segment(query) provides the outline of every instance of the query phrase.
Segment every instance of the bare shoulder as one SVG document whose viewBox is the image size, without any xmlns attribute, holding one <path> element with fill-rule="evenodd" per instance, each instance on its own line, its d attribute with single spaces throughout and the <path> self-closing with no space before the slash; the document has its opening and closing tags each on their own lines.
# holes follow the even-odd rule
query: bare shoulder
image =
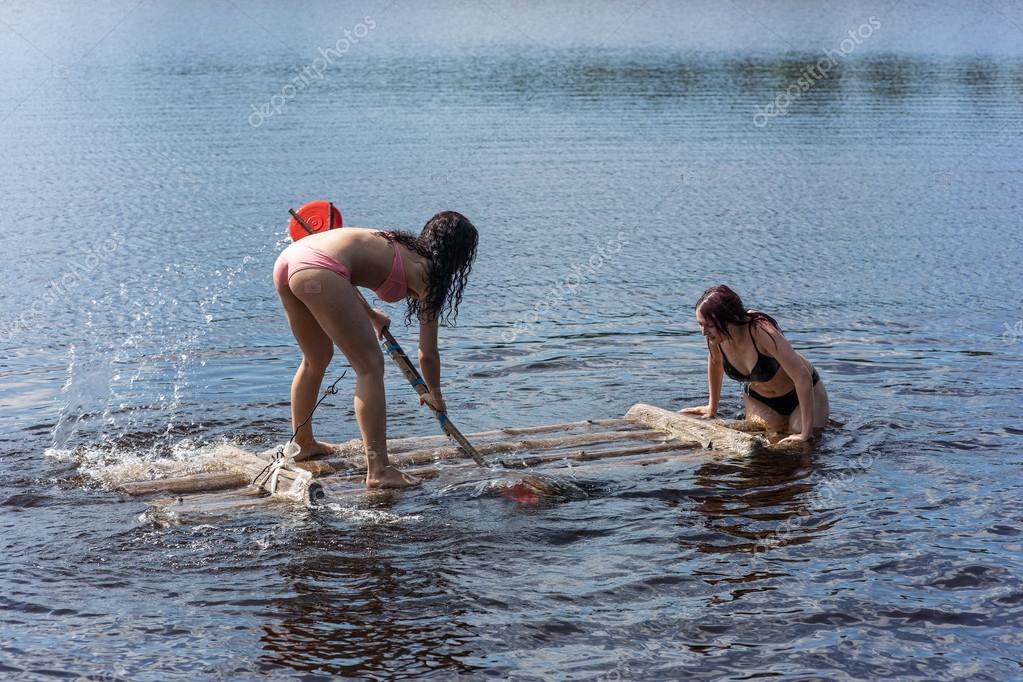
<svg viewBox="0 0 1023 682">
<path fill-rule="evenodd" d="M 787 341 L 781 331 L 767 320 L 761 319 L 750 322 L 750 329 L 756 343 L 761 350 L 774 351 L 781 345 Z"/>
</svg>

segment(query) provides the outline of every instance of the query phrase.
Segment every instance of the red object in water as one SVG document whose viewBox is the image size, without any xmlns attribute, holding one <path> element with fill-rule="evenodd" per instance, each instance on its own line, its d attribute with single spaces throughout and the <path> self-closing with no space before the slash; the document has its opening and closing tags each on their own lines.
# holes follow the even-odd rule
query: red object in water
<svg viewBox="0 0 1023 682">
<path fill-rule="evenodd" d="M 343 223 L 342 213 L 331 202 L 318 200 L 307 203 L 294 212 L 302 219 L 301 223 L 293 215 L 289 224 L 289 232 L 293 242 L 311 234 L 342 227 Z"/>
<path fill-rule="evenodd" d="M 527 484 L 523 482 L 519 482 L 502 490 L 503 495 L 515 502 L 526 504 L 537 504 L 540 500 L 539 495 Z"/>
</svg>

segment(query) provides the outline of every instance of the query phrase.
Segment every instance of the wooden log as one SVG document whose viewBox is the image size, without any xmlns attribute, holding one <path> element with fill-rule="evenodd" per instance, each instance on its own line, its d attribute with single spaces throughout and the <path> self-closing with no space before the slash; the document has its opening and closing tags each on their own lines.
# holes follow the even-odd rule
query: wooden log
<svg viewBox="0 0 1023 682">
<path fill-rule="evenodd" d="M 236 448 L 230 448 L 248 456 L 240 460 L 238 453 L 226 450 L 232 446 L 221 446 L 213 455 L 222 462 L 230 462 L 226 467 L 227 471 L 209 472 L 147 480 L 121 482 L 114 485 L 114 490 L 132 496 L 143 496 L 158 493 L 172 493 L 183 494 L 240 488 L 249 485 L 256 474 L 271 461 L 267 458 L 261 457 Z M 319 461 L 293 463 L 296 468 L 307 471 L 314 477 L 324 476 L 336 473 L 336 469 L 327 462 Z M 285 474 L 284 479 L 293 480 L 297 477 L 297 473 Z"/>
<path fill-rule="evenodd" d="M 132 481 L 119 484 L 115 489 L 120 492 L 133 496 L 142 496 L 157 493 L 176 493 L 181 494 L 206 491 L 213 491 L 243 487 L 250 483 L 252 477 L 238 472 L 200 474 L 144 481 Z"/>
<path fill-rule="evenodd" d="M 154 521 L 172 523 L 236 512 L 262 507 L 275 502 L 274 498 L 267 495 L 253 486 L 247 487 L 228 492 L 204 492 L 181 497 L 159 498 L 150 502 L 150 511 Z"/>
<path fill-rule="evenodd" d="M 535 450 L 545 450 L 608 442 L 631 440 L 641 441 L 665 436 L 661 430 L 635 429 L 628 431 L 605 431 L 552 438 L 515 440 L 486 443 L 477 443 L 476 448 L 478 452 L 485 455 L 499 453 Z M 464 457 L 458 448 L 449 446 L 414 450 L 402 452 L 390 457 L 391 464 L 399 467 Z M 359 457 L 346 461 L 350 468 L 356 468 L 365 471 L 365 457 Z"/>
<path fill-rule="evenodd" d="M 299 462 L 293 462 L 293 466 L 298 469 L 304 470 L 309 472 L 315 477 L 327 476 L 336 473 L 337 469 L 333 465 L 326 461 L 320 460 L 307 460 Z"/>
<path fill-rule="evenodd" d="M 645 430 L 622 432 L 610 431 L 542 439 L 527 439 L 481 444 L 476 449 L 482 454 L 492 454 L 506 452 L 544 450 L 626 440 L 645 440 L 664 436 L 662 431 L 646 429 Z M 444 459 L 452 459 L 462 456 L 457 448 L 446 447 L 442 448 L 417 450 L 401 453 L 392 458 L 392 463 L 398 466 L 421 463 Z"/>
<path fill-rule="evenodd" d="M 597 428 L 605 430 L 627 428 L 635 426 L 628 420 L 620 419 L 589 420 L 543 425 L 531 427 L 509 427 L 488 431 L 472 433 L 467 435 L 475 440 L 485 440 L 489 438 L 504 438 L 508 436 L 526 435 Z M 389 449 L 393 444 L 396 453 L 409 449 L 417 449 L 430 446 L 435 442 L 448 442 L 442 437 L 428 437 L 426 438 L 406 438 L 389 441 Z"/>
<path fill-rule="evenodd" d="M 695 449 L 680 451 L 667 451 L 655 457 L 642 457 L 643 452 L 633 456 L 614 459 L 585 460 L 579 463 L 572 461 L 567 461 L 565 466 L 554 466 L 537 470 L 540 474 L 588 476 L 606 471 L 620 472 L 622 467 L 643 467 L 663 464 L 693 462 L 702 463 L 716 456 L 701 448 L 697 444 L 693 444 Z"/>
<path fill-rule="evenodd" d="M 587 420 L 530 427 L 509 427 L 490 432 L 494 435 L 523 435 L 595 427 L 607 429 L 617 429 L 633 426 L 627 419 L 615 418 L 617 419 Z M 479 436 L 489 433 L 483 432 Z"/>
<path fill-rule="evenodd" d="M 642 428 L 627 419 L 617 418 L 615 419 L 590 420 L 544 425 L 532 427 L 510 427 L 488 431 L 465 434 L 466 438 L 471 439 L 476 446 L 478 441 L 511 436 L 595 428 L 622 430 L 636 430 Z M 388 454 L 395 454 L 434 447 L 447 446 L 452 440 L 443 434 L 434 436 L 408 437 L 388 439 Z M 358 456 L 363 454 L 364 447 L 361 439 L 353 439 L 337 445 L 337 453 L 344 457 Z"/>
<path fill-rule="evenodd" d="M 673 440 L 629 447 L 597 450 L 582 450 L 570 453 L 555 453 L 517 458 L 510 458 L 499 461 L 504 468 L 524 468 L 538 466 L 546 463 L 569 460 L 586 462 L 616 458 L 659 452 L 668 452 L 699 447 L 698 443 Z"/>
<path fill-rule="evenodd" d="M 726 451 L 745 456 L 760 453 L 770 444 L 763 437 L 737 431 L 722 425 L 715 420 L 700 419 L 646 404 L 639 403 L 632 406 L 626 415 L 627 419 L 654 429 L 665 431 L 677 437 L 696 441 L 708 449 Z"/>
<path fill-rule="evenodd" d="M 500 461 L 500 465 L 510 469 L 521 469 L 564 460 L 589 461 L 659 452 L 668 452 L 699 447 L 696 442 L 668 441 L 652 442 L 630 447 L 581 450 L 572 452 L 552 453 L 537 456 L 515 457 Z M 337 482 L 352 482 L 364 480 L 365 472 L 345 473 L 324 479 L 323 483 L 328 486 Z M 438 475 L 440 469 L 433 466 L 404 468 L 403 471 L 419 477 L 432 478 Z M 444 471 L 448 472 L 462 468 L 468 468 L 469 464 L 457 464 L 444 467 Z"/>
<path fill-rule="evenodd" d="M 500 460 L 499 464 L 506 469 L 526 469 L 550 463 L 566 461 L 591 462 L 628 457 L 644 454 L 675 451 L 699 447 L 697 443 L 688 443 L 671 440 L 619 448 L 580 450 L 570 452 L 552 453 L 522 457 L 514 457 Z M 418 476 L 430 468 L 406 469 L 409 473 Z M 454 466 L 445 467 L 445 472 L 452 470 Z M 460 467 L 465 465 L 454 465 Z"/>
</svg>

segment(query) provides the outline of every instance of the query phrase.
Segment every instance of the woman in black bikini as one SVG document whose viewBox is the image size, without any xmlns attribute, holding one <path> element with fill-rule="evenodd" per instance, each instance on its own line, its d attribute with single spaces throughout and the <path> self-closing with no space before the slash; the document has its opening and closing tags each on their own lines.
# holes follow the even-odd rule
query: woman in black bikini
<svg viewBox="0 0 1023 682">
<path fill-rule="evenodd" d="M 716 414 L 719 402 L 723 374 L 743 383 L 744 402 L 747 418 L 762 422 L 769 430 L 792 434 L 780 442 L 808 441 L 827 424 L 829 406 L 827 393 L 816 370 L 792 348 L 773 318 L 763 312 L 747 311 L 738 295 L 727 286 L 721 285 L 706 290 L 696 304 L 696 317 L 708 345 L 708 361 L 709 405 L 685 408 L 680 412 L 710 417 Z M 737 367 L 751 367 L 746 374 Z"/>
</svg>

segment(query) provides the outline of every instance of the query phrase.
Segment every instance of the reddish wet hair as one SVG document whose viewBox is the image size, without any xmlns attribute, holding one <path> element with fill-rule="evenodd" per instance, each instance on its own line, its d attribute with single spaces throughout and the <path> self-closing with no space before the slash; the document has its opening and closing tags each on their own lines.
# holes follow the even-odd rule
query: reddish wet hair
<svg viewBox="0 0 1023 682">
<path fill-rule="evenodd" d="M 709 319 L 722 334 L 731 339 L 727 324 L 741 325 L 750 324 L 754 322 L 766 322 L 780 330 L 779 326 L 775 319 L 763 312 L 747 310 L 738 294 L 726 285 L 719 285 L 707 289 L 701 296 L 695 306 L 695 310 L 701 310 L 705 318 Z"/>
</svg>

